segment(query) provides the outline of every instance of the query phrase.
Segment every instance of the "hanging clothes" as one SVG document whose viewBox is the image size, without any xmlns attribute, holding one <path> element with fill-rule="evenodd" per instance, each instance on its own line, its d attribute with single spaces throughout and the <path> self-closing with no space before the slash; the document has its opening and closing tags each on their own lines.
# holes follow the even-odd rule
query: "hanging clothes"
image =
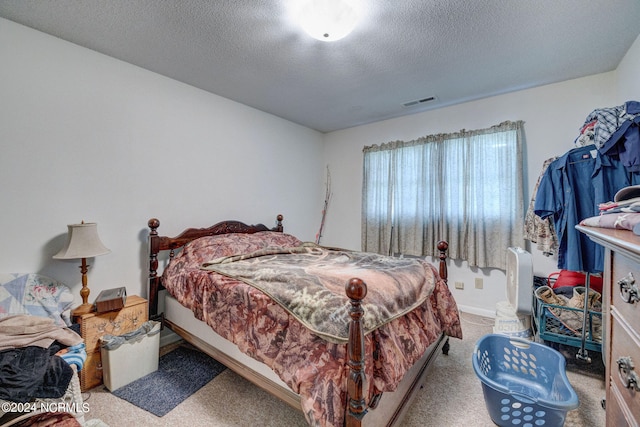
<svg viewBox="0 0 640 427">
<path fill-rule="evenodd" d="M 534 210 L 536 195 L 541 181 L 549 165 L 559 157 L 555 156 L 544 161 L 542 169 L 532 193 L 533 195 L 531 199 L 525 216 L 524 227 L 524 238 L 534 243 L 537 243 L 537 248 L 546 256 L 552 256 L 556 254 L 559 246 L 558 241 L 557 234 L 551 217 L 541 218 L 535 214 Z"/>
<path fill-rule="evenodd" d="M 634 101 L 628 101 L 625 105 L 625 110 L 627 119 L 622 122 L 600 149 L 600 152 L 607 155 L 619 157 L 629 172 L 636 172 L 640 171 L 640 102 Z"/>
<path fill-rule="evenodd" d="M 627 101 L 624 105 L 606 108 L 600 108 L 593 111 L 588 115 L 583 126 L 587 125 L 595 121 L 593 141 L 596 147 L 600 150 L 625 121 L 633 119 L 639 113 L 636 111 L 638 102 L 636 101 Z"/>
<path fill-rule="evenodd" d="M 580 130 L 579 136 L 574 140 L 574 147 L 581 147 L 591 145 L 595 145 L 595 126 L 598 122 L 595 119 L 590 122 L 586 123 Z"/>
<path fill-rule="evenodd" d="M 618 158 L 602 155 L 593 145 L 573 149 L 550 164 L 540 182 L 534 206 L 534 213 L 541 218 L 552 218 L 559 242 L 558 255 L 558 268 L 575 271 L 598 273 L 603 272 L 604 258 L 604 249 L 585 236 L 574 228 L 581 220 L 599 214 L 598 206 L 613 199 L 616 192 L 623 187 L 637 183 L 638 175 L 629 173 Z"/>
</svg>

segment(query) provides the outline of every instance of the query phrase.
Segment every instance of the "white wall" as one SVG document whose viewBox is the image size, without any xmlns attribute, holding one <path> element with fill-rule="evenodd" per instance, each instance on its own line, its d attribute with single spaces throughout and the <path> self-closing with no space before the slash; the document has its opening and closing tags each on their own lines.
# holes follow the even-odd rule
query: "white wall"
<svg viewBox="0 0 640 427">
<path fill-rule="evenodd" d="M 633 100 L 640 101 L 640 35 L 628 51 L 616 70 L 617 80 L 616 92 L 617 96 L 617 106 L 629 100 Z"/>
<path fill-rule="evenodd" d="M 91 302 L 100 290 L 125 285 L 129 294 L 146 295 L 146 253 L 147 219 L 159 217 L 161 234 L 175 235 L 188 226 L 206 227 L 226 218 L 273 226 L 278 213 L 285 215 L 285 230 L 307 240 L 313 240 L 320 221 L 325 167 L 321 161 L 324 135 L 309 129 L 8 21 L 0 18 L 0 181 L 1 219 L 0 272 L 41 272 L 71 285 L 78 302 L 80 285 L 79 261 L 59 261 L 51 258 L 66 242 L 67 224 L 96 221 L 103 242 L 113 252 L 90 260 L 89 281 Z"/>
<path fill-rule="evenodd" d="M 2 213 L 0 220 L 0 272 L 41 272 L 71 285 L 76 295 L 81 287 L 77 261 L 55 261 L 51 259 L 66 240 L 66 224 L 82 221 L 98 221 L 101 238 L 113 253 L 90 260 L 89 284 L 94 298 L 101 289 L 126 285 L 129 293 L 146 296 L 146 222 L 151 216 L 161 219 L 160 233 L 174 235 L 187 226 L 207 226 L 224 218 L 271 224 L 277 213 L 285 214 L 285 230 L 305 240 L 313 240 L 319 224 L 326 165 L 330 167 L 334 191 L 321 243 L 360 249 L 360 207 L 363 146 L 397 140 L 408 140 L 429 134 L 487 127 L 508 120 L 524 120 L 527 140 L 527 190 L 531 192 L 545 158 L 567 152 L 587 114 L 596 108 L 616 105 L 640 95 L 640 43 L 637 39 L 617 71 L 504 95 L 322 135 L 314 131 L 30 29 L 0 18 L 0 144 L 2 151 L 0 166 Z M 467 311 L 492 314 L 496 302 L 504 299 L 504 273 L 499 270 L 470 270 L 463 262 L 450 261 L 450 281 L 463 281 L 466 289 L 454 292 L 459 305 Z M 555 269 L 555 261 L 532 249 L 536 274 L 545 275 Z M 475 277 L 484 277 L 484 290 L 472 289 Z"/>
<path fill-rule="evenodd" d="M 617 105 L 615 92 L 616 72 L 610 72 L 597 75 L 489 98 L 454 106 L 334 132 L 326 136 L 325 156 L 332 173 L 333 197 L 327 218 L 324 235 L 324 244 L 360 249 L 362 158 L 362 148 L 366 145 L 379 144 L 395 140 L 411 140 L 428 134 L 489 127 L 506 120 L 525 120 L 526 143 L 527 191 L 526 200 L 529 200 L 545 159 L 562 154 L 572 148 L 579 129 L 588 114 L 596 108 Z M 495 312 L 495 303 L 506 299 L 504 271 L 469 269 L 466 263 L 452 260 L 449 264 L 450 281 L 464 281 L 465 290 L 452 290 L 460 308 L 466 311 L 490 315 Z M 545 257 L 536 248 L 529 248 L 533 255 L 535 274 L 545 276 L 556 269 L 556 259 Z M 481 291 L 474 288 L 475 277 L 483 277 L 484 286 Z"/>
</svg>

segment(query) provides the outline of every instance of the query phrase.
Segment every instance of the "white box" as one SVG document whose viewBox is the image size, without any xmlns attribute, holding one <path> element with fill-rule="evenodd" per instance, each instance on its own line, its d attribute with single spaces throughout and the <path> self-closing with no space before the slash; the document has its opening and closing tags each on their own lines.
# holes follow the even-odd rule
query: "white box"
<svg viewBox="0 0 640 427">
<path fill-rule="evenodd" d="M 159 358 L 159 345 L 161 322 L 152 322 L 153 324 L 148 332 L 139 333 L 142 337 L 138 336 L 134 339 L 126 340 L 117 349 L 109 350 L 101 345 L 101 355 L 103 371 L 103 381 L 106 387 L 111 391 L 115 390 L 128 384 L 144 376 L 157 371 Z M 101 342 L 109 342 L 110 336 L 101 337 Z M 131 333 L 132 335 L 141 330 L 140 329 Z"/>
</svg>

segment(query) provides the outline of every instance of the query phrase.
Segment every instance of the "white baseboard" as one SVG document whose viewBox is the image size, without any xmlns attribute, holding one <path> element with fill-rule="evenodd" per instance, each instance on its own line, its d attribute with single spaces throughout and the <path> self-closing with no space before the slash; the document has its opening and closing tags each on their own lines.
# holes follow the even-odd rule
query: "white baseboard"
<svg viewBox="0 0 640 427">
<path fill-rule="evenodd" d="M 489 310 L 481 308 L 474 307 L 461 305 L 458 305 L 459 312 L 460 311 L 466 313 L 482 316 L 491 318 L 495 318 L 496 314 L 495 310 Z"/>
</svg>

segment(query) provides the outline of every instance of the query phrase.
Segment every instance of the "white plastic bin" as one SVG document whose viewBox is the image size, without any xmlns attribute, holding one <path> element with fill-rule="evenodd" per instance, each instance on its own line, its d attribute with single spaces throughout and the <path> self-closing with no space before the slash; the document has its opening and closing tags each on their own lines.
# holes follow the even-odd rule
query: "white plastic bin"
<svg viewBox="0 0 640 427">
<path fill-rule="evenodd" d="M 148 374 L 157 371 L 159 358 L 159 343 L 161 323 L 156 321 L 148 321 L 135 331 L 119 336 L 105 335 L 100 339 L 101 355 L 103 371 L 103 381 L 106 387 L 112 391 L 124 386 Z"/>
<path fill-rule="evenodd" d="M 531 338 L 531 316 L 519 314 L 516 311 L 508 301 L 501 301 L 496 304 L 496 313 L 495 324 L 493 330 L 494 333 L 500 333 L 511 336 L 526 338 Z"/>
</svg>

